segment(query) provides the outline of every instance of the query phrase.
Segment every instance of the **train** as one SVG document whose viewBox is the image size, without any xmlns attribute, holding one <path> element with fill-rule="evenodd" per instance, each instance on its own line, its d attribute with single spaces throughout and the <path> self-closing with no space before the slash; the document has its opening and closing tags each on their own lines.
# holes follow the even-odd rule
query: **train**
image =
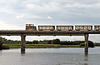
<svg viewBox="0 0 100 65">
<path fill-rule="evenodd" d="M 92 25 L 74 25 L 76 26 L 68 25 L 56 25 L 58 26 L 50 25 L 40 25 L 36 28 L 37 27 L 33 25 L 35 24 L 26 24 L 26 31 L 94 31 L 92 30 L 96 31 L 100 31 L 100 25 L 94 25 L 94 30 Z"/>
</svg>

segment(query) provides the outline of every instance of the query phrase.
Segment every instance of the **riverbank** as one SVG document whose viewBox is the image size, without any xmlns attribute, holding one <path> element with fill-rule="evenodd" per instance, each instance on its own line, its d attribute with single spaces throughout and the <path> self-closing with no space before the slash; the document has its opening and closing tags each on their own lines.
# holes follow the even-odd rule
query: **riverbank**
<svg viewBox="0 0 100 65">
<path fill-rule="evenodd" d="M 80 45 L 66 45 L 54 44 L 26 44 L 25 47 L 28 48 L 62 48 L 73 47 L 71 48 L 76 47 L 80 47 Z M 5 46 L 9 46 L 11 48 L 21 48 L 21 44 L 2 44 Z"/>
</svg>

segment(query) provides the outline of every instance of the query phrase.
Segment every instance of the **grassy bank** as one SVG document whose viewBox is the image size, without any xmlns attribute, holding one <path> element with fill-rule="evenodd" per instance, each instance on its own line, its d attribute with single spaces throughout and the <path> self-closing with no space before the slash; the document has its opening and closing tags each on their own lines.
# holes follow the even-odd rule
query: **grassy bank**
<svg viewBox="0 0 100 65">
<path fill-rule="evenodd" d="M 28 48 L 60 48 L 73 47 L 80 47 L 80 45 L 66 45 L 54 44 L 26 44 L 25 47 Z M 8 46 L 11 48 L 21 48 L 21 44 L 2 44 Z"/>
</svg>

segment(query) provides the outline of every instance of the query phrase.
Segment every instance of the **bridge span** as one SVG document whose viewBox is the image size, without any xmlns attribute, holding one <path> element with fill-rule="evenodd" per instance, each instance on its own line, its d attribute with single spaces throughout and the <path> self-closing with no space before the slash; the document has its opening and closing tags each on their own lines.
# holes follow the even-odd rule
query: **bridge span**
<svg viewBox="0 0 100 65">
<path fill-rule="evenodd" d="M 70 36 L 74 35 L 78 35 L 91 34 L 100 34 L 100 31 L 93 31 L 95 30 L 91 31 L 33 31 L 19 30 L 0 30 L 0 35 L 8 35 L 6 36 L 13 35 L 19 35 L 23 34 L 27 35 L 40 36 L 50 36 L 48 35 L 53 36 L 68 36 L 66 35 Z"/>
<path fill-rule="evenodd" d="M 25 53 L 25 37 L 28 36 L 84 36 L 85 40 L 85 55 L 88 55 L 88 40 L 89 34 L 100 34 L 100 31 L 93 31 L 95 30 L 89 31 L 74 31 L 76 30 L 70 31 L 33 31 L 19 30 L 0 30 L 0 35 L 9 36 L 16 36 L 14 35 L 18 36 L 16 35 L 21 36 L 21 53 Z"/>
</svg>

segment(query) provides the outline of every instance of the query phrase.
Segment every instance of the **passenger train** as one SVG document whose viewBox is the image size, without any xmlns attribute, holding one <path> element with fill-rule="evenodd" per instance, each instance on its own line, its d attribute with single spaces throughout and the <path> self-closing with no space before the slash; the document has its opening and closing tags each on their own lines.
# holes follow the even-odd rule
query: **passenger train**
<svg viewBox="0 0 100 65">
<path fill-rule="evenodd" d="M 95 25 L 93 30 L 93 26 L 91 25 L 74 25 L 76 26 L 68 25 L 61 25 L 57 26 L 49 25 L 40 25 L 36 28 L 37 27 L 33 25 L 35 24 L 26 24 L 26 31 L 92 31 L 92 30 L 96 31 L 100 31 L 100 25 Z"/>
</svg>

